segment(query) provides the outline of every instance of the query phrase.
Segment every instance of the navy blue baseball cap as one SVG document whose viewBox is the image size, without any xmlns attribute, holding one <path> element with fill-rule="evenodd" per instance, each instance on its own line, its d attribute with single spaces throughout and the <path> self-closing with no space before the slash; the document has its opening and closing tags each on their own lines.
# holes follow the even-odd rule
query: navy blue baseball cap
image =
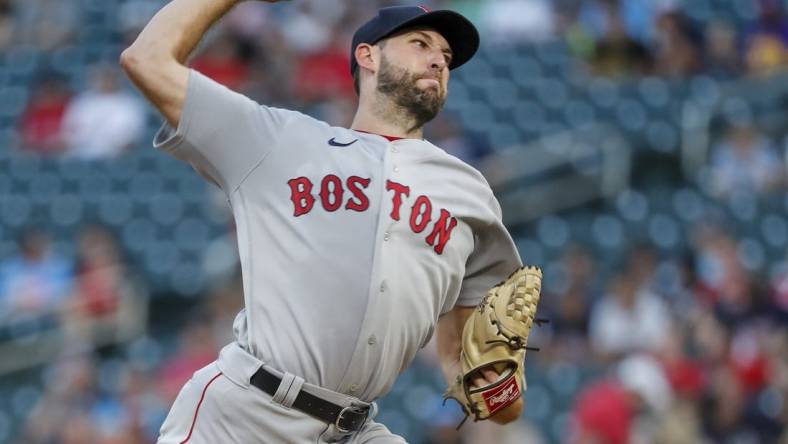
<svg viewBox="0 0 788 444">
<path fill-rule="evenodd" d="M 361 43 L 374 44 L 406 28 L 422 27 L 429 27 L 441 34 L 448 42 L 453 53 L 453 57 L 449 68 L 454 69 L 469 61 L 479 48 L 480 40 L 478 31 L 472 23 L 459 13 L 448 10 L 438 10 L 432 11 L 422 6 L 395 6 L 380 9 L 376 16 L 357 30 L 352 40 L 350 69 L 353 74 L 358 67 L 355 57 L 355 50 Z"/>
</svg>

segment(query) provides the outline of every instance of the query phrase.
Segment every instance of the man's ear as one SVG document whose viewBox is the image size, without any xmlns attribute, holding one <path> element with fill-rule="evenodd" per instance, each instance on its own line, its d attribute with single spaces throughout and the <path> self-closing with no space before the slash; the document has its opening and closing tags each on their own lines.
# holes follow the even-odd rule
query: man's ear
<svg viewBox="0 0 788 444">
<path fill-rule="evenodd" d="M 363 68 L 375 73 L 377 71 L 377 67 L 379 55 L 379 49 L 372 45 L 366 43 L 362 43 L 357 46 L 354 53 L 355 57 L 360 69 Z"/>
</svg>

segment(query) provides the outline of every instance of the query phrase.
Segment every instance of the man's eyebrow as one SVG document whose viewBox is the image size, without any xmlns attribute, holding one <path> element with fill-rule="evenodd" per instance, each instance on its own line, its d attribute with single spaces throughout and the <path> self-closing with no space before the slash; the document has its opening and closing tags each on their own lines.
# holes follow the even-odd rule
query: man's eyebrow
<svg viewBox="0 0 788 444">
<path fill-rule="evenodd" d="M 428 34 L 422 31 L 412 31 L 417 34 L 418 34 L 427 40 L 430 44 L 434 44 L 435 43 L 433 37 Z M 449 55 L 451 57 L 453 57 L 453 52 L 450 47 L 446 47 L 448 48 L 442 48 L 442 52 Z"/>
</svg>

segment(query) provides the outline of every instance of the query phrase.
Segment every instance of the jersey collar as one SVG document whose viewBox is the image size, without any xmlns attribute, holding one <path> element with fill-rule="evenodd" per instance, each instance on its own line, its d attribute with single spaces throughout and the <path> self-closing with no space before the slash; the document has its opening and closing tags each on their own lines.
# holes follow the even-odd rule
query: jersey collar
<svg viewBox="0 0 788 444">
<path fill-rule="evenodd" d="M 383 137 L 389 141 L 391 142 L 399 140 L 405 140 L 405 138 L 401 137 L 384 135 L 356 129 L 352 130 L 355 131 L 360 132 L 368 134 L 377 135 Z"/>
</svg>

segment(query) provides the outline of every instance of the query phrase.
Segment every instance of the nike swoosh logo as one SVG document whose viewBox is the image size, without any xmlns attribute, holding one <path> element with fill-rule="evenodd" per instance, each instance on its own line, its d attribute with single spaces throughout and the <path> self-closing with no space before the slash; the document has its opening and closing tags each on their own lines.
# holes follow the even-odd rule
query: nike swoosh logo
<svg viewBox="0 0 788 444">
<path fill-rule="evenodd" d="M 331 138 L 328 142 L 329 145 L 336 147 L 346 147 L 351 145 L 358 141 L 358 139 L 356 139 L 348 143 L 344 143 L 338 142 L 334 139 L 336 138 Z"/>
</svg>

